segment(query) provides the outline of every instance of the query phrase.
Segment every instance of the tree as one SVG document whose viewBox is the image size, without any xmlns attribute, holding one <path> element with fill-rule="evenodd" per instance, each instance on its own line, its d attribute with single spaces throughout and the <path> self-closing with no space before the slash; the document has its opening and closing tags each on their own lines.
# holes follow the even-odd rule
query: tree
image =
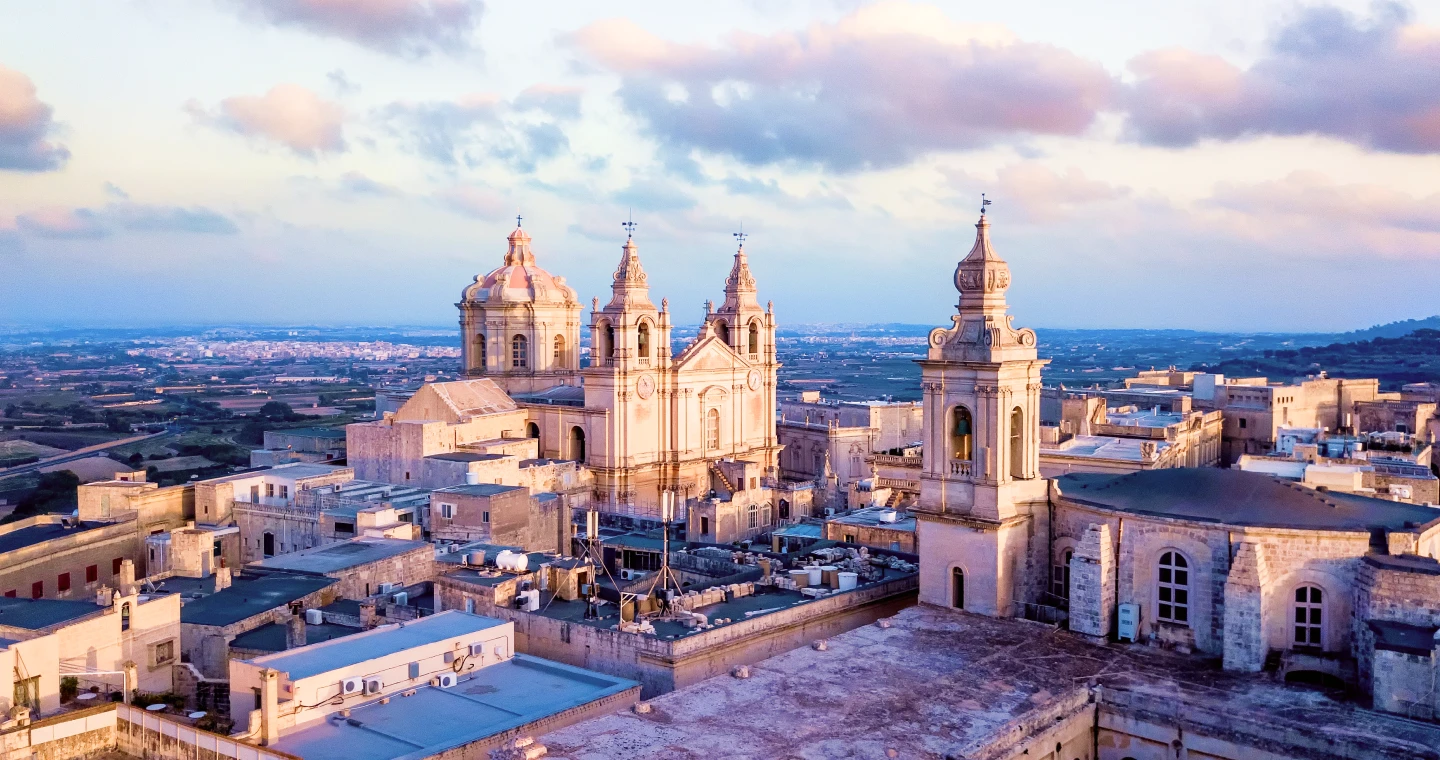
<svg viewBox="0 0 1440 760">
<path fill-rule="evenodd" d="M 292 420 L 300 418 L 287 403 L 276 401 L 268 401 L 258 411 L 256 416 L 267 419 L 276 420 Z"/>
<path fill-rule="evenodd" d="M 127 433 L 131 432 L 131 426 L 127 421 L 112 412 L 105 413 L 105 422 L 108 430 L 117 433 Z"/>
</svg>

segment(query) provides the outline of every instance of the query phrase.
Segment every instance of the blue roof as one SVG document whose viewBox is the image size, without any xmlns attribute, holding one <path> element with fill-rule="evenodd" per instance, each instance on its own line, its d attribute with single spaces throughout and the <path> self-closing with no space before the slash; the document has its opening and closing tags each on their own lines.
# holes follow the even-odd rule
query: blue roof
<svg viewBox="0 0 1440 760">
<path fill-rule="evenodd" d="M 252 564 L 250 566 L 270 570 L 286 570 L 306 573 L 327 574 L 379 561 L 419 549 L 434 550 L 427 542 L 385 538 L 358 538 L 275 556 Z"/>
<path fill-rule="evenodd" d="M 510 660 L 477 670 L 452 688 L 421 687 L 410 696 L 392 695 L 385 705 L 377 701 L 351 709 L 348 720 L 319 722 L 282 736 L 274 749 L 311 760 L 392 760 L 430 757 L 637 687 L 636 682 L 524 655 L 517 655 Z"/>
<path fill-rule="evenodd" d="M 235 577 L 230 587 L 195 600 L 184 602 L 181 611 L 181 622 L 188 624 L 226 626 L 256 615 L 288 604 L 338 582 L 331 578 L 294 574 L 275 573 L 256 576 L 241 575 Z"/>
<path fill-rule="evenodd" d="M 298 680 L 387 656 L 413 648 L 504 625 L 506 621 L 454 611 L 448 611 L 410 622 L 380 627 L 367 632 L 304 647 L 277 654 L 254 658 L 250 662 L 286 672 L 291 680 Z"/>
<path fill-rule="evenodd" d="M 30 630 L 37 630 L 79 619 L 104 609 L 92 602 L 73 601 L 49 599 L 28 599 L 0 597 L 0 624 Z"/>
<path fill-rule="evenodd" d="M 230 647 L 264 652 L 278 652 L 287 650 L 288 627 L 287 623 L 270 623 L 237 635 L 230 643 Z M 316 625 L 306 625 L 305 630 L 307 644 L 319 643 L 359 633 L 364 629 L 355 627 L 324 623 Z"/>
<path fill-rule="evenodd" d="M 103 527 L 106 523 L 81 523 L 74 527 L 64 527 L 58 521 L 54 523 L 35 525 L 0 534 L 0 553 L 13 551 L 56 539 Z"/>
</svg>

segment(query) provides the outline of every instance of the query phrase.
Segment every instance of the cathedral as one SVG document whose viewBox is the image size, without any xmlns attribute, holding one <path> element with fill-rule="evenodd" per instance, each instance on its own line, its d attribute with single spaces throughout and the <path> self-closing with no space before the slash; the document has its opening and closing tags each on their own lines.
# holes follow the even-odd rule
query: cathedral
<svg viewBox="0 0 1440 760">
<path fill-rule="evenodd" d="M 710 301 L 696 339 L 676 351 L 672 349 L 672 317 L 667 298 L 654 303 L 635 238 L 626 236 L 607 302 L 594 298 L 587 318 L 576 290 L 538 265 L 529 234 L 517 224 L 500 267 L 474 278 L 457 303 L 462 341 L 462 370 L 471 380 L 427 386 L 404 408 L 356 433 L 363 447 L 351 457 L 357 466 L 391 482 L 417 482 L 433 463 L 425 459 L 510 451 L 501 442 L 513 439 L 533 440 L 534 458 L 579 461 L 593 479 L 592 501 L 613 512 L 657 517 L 662 492 L 672 492 L 688 511 L 676 517 L 689 522 L 691 536 L 729 540 L 765 530 L 777 520 L 774 490 L 780 447 L 776 439 L 776 360 L 773 304 L 761 306 L 742 242 L 734 257 L 718 308 Z M 401 436 L 396 425 L 439 422 L 445 425 L 430 432 Z M 582 361 L 582 321 L 590 339 L 589 362 Z M 381 472 L 385 461 L 407 463 Z"/>
</svg>

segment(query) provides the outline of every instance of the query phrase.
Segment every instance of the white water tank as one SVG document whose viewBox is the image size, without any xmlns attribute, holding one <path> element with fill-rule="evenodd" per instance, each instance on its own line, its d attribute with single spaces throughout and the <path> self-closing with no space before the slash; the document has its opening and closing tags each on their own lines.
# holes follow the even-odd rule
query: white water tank
<svg viewBox="0 0 1440 760">
<path fill-rule="evenodd" d="M 481 482 L 479 473 L 475 472 L 467 471 L 465 478 L 467 485 L 477 485 Z"/>
<path fill-rule="evenodd" d="M 857 586 L 858 580 L 858 573 L 847 571 L 842 571 L 838 573 L 838 591 L 854 590 Z"/>
<path fill-rule="evenodd" d="M 309 609 L 305 611 L 305 617 L 307 625 L 319 625 L 323 623 L 323 614 L 321 610 L 317 609 Z"/>
<path fill-rule="evenodd" d="M 810 574 L 808 570 L 802 569 L 794 569 L 789 571 L 789 575 L 791 579 L 795 584 L 797 588 L 803 588 L 809 585 L 810 581 Z"/>
<path fill-rule="evenodd" d="M 483 566 L 485 561 L 485 551 L 473 551 L 468 554 L 468 564 L 472 566 Z"/>
<path fill-rule="evenodd" d="M 818 586 L 822 584 L 823 580 L 823 574 L 820 566 L 812 566 L 805 568 L 808 572 L 808 586 Z"/>
<path fill-rule="evenodd" d="M 891 509 L 887 509 L 880 512 L 878 518 L 880 523 L 896 523 L 898 520 L 898 511 Z"/>
</svg>

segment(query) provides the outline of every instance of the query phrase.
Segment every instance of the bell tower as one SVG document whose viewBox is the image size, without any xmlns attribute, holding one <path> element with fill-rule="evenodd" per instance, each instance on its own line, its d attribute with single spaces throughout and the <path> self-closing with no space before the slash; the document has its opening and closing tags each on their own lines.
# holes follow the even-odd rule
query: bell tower
<svg viewBox="0 0 1440 760">
<path fill-rule="evenodd" d="M 920 600 L 927 603 L 1001 616 L 1015 615 L 1016 603 L 1030 597 L 1035 580 L 1027 571 L 1030 547 L 1037 519 L 1045 519 L 1049 488 L 1039 473 L 1039 427 L 1041 368 L 1048 362 L 1037 358 L 1035 331 L 1013 327 L 1004 296 L 1011 282 L 1010 268 L 991 246 L 989 221 L 983 205 L 972 250 L 957 265 L 953 280 L 960 296 L 951 326 L 932 330 L 926 359 L 921 360 L 924 422 L 924 445 L 920 499 L 916 507 L 918 539 L 922 554 Z"/>
</svg>

